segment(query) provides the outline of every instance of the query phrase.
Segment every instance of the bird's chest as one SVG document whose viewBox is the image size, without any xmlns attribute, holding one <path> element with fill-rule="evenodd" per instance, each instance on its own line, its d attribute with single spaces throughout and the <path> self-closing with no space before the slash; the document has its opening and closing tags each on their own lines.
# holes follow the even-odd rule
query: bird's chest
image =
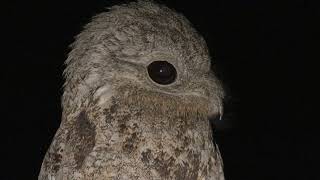
<svg viewBox="0 0 320 180">
<path fill-rule="evenodd" d="M 110 117 L 110 112 L 108 118 L 112 118 L 112 121 L 107 121 L 100 126 L 96 131 L 101 132 L 96 135 L 95 146 L 85 159 L 80 169 L 76 170 L 81 174 L 85 175 L 85 178 L 102 179 L 212 179 L 218 166 L 216 159 L 217 155 L 212 141 L 211 130 L 206 121 L 199 119 L 185 119 L 181 117 L 167 118 L 154 117 L 146 118 L 139 113 L 129 115 L 124 112 L 112 115 L 115 117 Z"/>
</svg>

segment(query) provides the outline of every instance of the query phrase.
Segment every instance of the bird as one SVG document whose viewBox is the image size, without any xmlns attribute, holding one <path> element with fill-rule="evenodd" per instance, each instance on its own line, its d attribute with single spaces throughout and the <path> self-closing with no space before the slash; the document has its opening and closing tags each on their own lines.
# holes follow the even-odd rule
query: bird
<svg viewBox="0 0 320 180">
<path fill-rule="evenodd" d="M 70 45 L 71 49 L 65 62 L 65 69 L 63 73 L 65 81 L 63 86 L 61 123 L 55 134 L 42 163 L 38 178 L 40 180 L 160 180 L 164 179 L 187 180 L 224 180 L 223 163 L 219 149 L 215 142 L 210 124 L 210 117 L 220 117 L 223 112 L 223 104 L 224 92 L 222 85 L 211 68 L 211 57 L 206 42 L 186 17 L 163 4 L 150 0 L 140 0 L 108 7 L 105 11 L 93 16 L 91 20 L 75 38 L 74 42 Z"/>
</svg>

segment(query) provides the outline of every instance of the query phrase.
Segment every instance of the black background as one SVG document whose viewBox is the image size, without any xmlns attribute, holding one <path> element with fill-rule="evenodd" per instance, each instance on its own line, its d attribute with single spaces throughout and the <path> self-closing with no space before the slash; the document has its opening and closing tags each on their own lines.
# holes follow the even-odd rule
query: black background
<svg viewBox="0 0 320 180">
<path fill-rule="evenodd" d="M 319 60 L 316 43 L 311 43 L 319 32 L 319 12 L 316 4 L 310 1 L 297 0 L 283 1 L 226 0 L 204 1 L 166 0 L 164 3 L 182 13 L 193 23 L 195 27 L 206 39 L 212 55 L 215 56 L 213 63 L 218 76 L 224 83 L 228 93 L 224 120 L 218 123 L 216 135 L 225 164 L 225 175 L 228 180 L 263 180 L 288 179 L 311 180 L 320 179 L 318 174 L 319 163 L 317 159 L 319 139 L 316 134 L 317 126 L 316 94 L 318 67 L 315 62 Z M 88 2 L 71 0 L 62 2 L 58 1 L 9 1 L 4 8 L 4 15 L 1 22 L 2 36 L 1 81 L 2 98 L 1 129 L 1 163 L 0 180 L 36 179 L 45 153 L 60 122 L 61 111 L 60 102 L 63 80 L 62 76 L 63 64 L 69 50 L 67 45 L 73 42 L 73 36 L 80 32 L 83 25 L 89 21 L 91 16 L 104 10 L 104 8 L 120 1 L 97 0 Z"/>
</svg>

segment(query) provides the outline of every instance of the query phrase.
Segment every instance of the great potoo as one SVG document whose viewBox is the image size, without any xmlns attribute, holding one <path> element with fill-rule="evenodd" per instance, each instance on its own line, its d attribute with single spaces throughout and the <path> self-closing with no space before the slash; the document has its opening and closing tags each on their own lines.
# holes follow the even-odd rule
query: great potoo
<svg viewBox="0 0 320 180">
<path fill-rule="evenodd" d="M 186 18 L 175 11 L 151 1 L 139 1 L 111 7 L 107 11 L 95 16 L 92 20 L 76 38 L 66 62 L 64 93 L 62 99 L 63 114 L 61 124 L 46 155 L 42 165 L 39 180 L 157 180 L 167 179 L 186 180 L 223 180 L 222 160 L 218 149 L 215 145 L 209 120 L 213 116 L 219 116 L 222 112 L 222 101 L 224 94 L 219 82 L 210 68 L 210 58 L 207 46 L 204 39 L 197 32 Z"/>
</svg>

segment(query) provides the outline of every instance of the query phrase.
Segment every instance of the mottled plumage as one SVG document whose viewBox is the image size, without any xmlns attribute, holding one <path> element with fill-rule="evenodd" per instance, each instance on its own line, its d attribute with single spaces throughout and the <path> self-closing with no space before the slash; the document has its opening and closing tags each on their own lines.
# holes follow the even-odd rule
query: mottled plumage
<svg viewBox="0 0 320 180">
<path fill-rule="evenodd" d="M 65 76 L 66 80 L 62 102 L 63 110 L 62 122 L 44 159 L 38 180 L 93 180 L 126 179 L 152 180 L 163 179 L 192 180 L 223 180 L 222 161 L 218 150 L 214 144 L 210 125 L 208 117 L 222 114 L 222 105 L 223 91 L 218 81 L 210 70 L 210 58 L 205 41 L 192 27 L 186 18 L 164 6 L 150 1 L 140 1 L 112 7 L 108 11 L 95 16 L 92 20 L 76 38 L 66 63 Z M 167 61 L 174 66 L 177 72 L 177 77 L 173 83 L 166 85 L 155 83 L 148 74 L 147 68 L 150 63 L 156 61 Z"/>
</svg>

